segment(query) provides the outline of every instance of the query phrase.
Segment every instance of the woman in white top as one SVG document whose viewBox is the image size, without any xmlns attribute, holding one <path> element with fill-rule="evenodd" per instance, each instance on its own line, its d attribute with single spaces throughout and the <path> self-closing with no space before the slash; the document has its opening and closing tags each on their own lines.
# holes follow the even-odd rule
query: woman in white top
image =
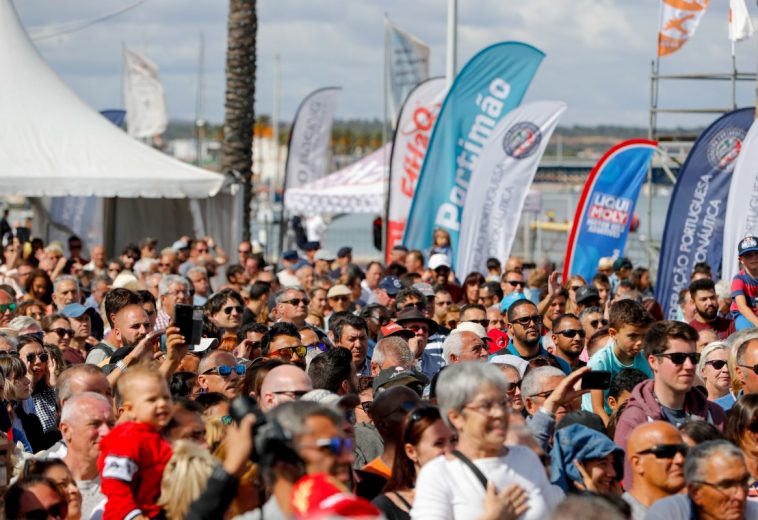
<svg viewBox="0 0 758 520">
<path fill-rule="evenodd" d="M 525 446 L 504 446 L 509 421 L 510 403 L 507 395 L 508 383 L 498 368 L 482 362 L 465 362 L 447 367 L 440 375 L 437 386 L 437 399 L 441 414 L 458 433 L 457 454 L 441 456 L 423 466 L 417 479 L 415 497 L 411 514 L 413 520 L 440 520 L 444 519 L 487 520 L 519 519 L 528 520 L 546 518 L 564 495 L 548 482 L 544 469 L 537 455 Z M 471 467 L 464 460 L 472 463 L 487 481 L 487 489 Z"/>
</svg>

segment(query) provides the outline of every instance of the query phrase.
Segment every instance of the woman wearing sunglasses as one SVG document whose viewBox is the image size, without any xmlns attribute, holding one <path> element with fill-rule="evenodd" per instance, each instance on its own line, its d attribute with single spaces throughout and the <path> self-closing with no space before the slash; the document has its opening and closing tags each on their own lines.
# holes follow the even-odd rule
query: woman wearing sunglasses
<svg viewBox="0 0 758 520">
<path fill-rule="evenodd" d="M 26 366 L 32 382 L 32 396 L 35 412 L 43 426 L 45 450 L 51 446 L 61 438 L 58 429 L 59 418 L 56 403 L 55 389 L 50 383 L 50 373 L 49 358 L 40 339 L 32 335 L 20 335 L 17 347 L 19 356 Z"/>
<path fill-rule="evenodd" d="M 82 495 L 67 465 L 60 459 L 39 460 L 29 459 L 24 467 L 23 478 L 27 478 L 33 476 L 40 476 L 48 479 L 57 485 L 62 495 L 66 498 L 67 508 L 67 516 L 63 517 L 67 520 L 79 520 L 81 517 L 82 501 L 83 501 Z"/>
<path fill-rule="evenodd" d="M 730 368 L 728 364 L 729 350 L 729 346 L 723 342 L 712 342 L 703 348 L 699 362 L 697 366 L 697 374 L 704 383 L 708 396 L 708 400 L 717 403 L 727 412 L 735 404 L 735 397 L 731 392 L 731 381 Z"/>
<path fill-rule="evenodd" d="M 0 371 L 4 376 L 3 394 L 7 404 L 9 414 L 13 422 L 14 438 L 20 438 L 25 437 L 28 443 L 21 442 L 27 451 L 34 453 L 44 449 L 44 437 L 42 425 L 38 417 L 33 413 L 29 413 L 24 409 L 23 402 L 31 397 L 32 389 L 31 382 L 26 365 L 18 356 L 2 352 L 0 356 Z M 23 434 L 18 436 L 16 432 Z"/>
<path fill-rule="evenodd" d="M 430 405 L 421 405 L 406 416 L 402 430 L 402 436 L 398 445 L 393 463 L 393 473 L 385 486 L 383 494 L 374 499 L 374 503 L 384 514 L 388 520 L 408 520 L 414 499 L 416 478 L 420 469 L 428 462 L 442 454 L 451 452 L 453 448 L 451 430 L 442 419 L 438 408 Z"/>
<path fill-rule="evenodd" d="M 45 344 L 49 344 L 57 346 L 62 350 L 68 349 L 74 333 L 69 320 L 66 316 L 58 313 L 43 317 L 41 324 L 44 334 L 43 340 Z"/>
<path fill-rule="evenodd" d="M 45 477 L 39 476 L 31 476 L 19 480 L 9 488 L 5 496 L 5 514 L 7 518 L 34 520 L 63 520 L 68 519 L 67 500 L 55 482 Z"/>
</svg>

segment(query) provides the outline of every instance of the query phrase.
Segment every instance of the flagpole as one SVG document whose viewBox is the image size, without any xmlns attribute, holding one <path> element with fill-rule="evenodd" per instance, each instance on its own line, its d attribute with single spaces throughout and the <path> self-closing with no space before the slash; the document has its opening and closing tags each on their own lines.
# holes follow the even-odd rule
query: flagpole
<svg viewBox="0 0 758 520">
<path fill-rule="evenodd" d="M 394 123 L 388 123 L 389 118 L 388 113 L 388 84 L 390 80 L 389 73 L 389 21 L 387 13 L 385 11 L 384 20 L 384 62 L 383 101 L 384 105 L 383 108 L 382 141 L 382 150 L 389 139 L 387 131 L 388 125 Z M 382 229 L 381 238 L 383 259 L 386 259 L 387 233 L 388 233 L 389 183 L 387 183 L 385 197 L 385 212 L 382 221 Z M 386 160 L 384 164 L 389 164 Z"/>
<path fill-rule="evenodd" d="M 450 88 L 457 72 L 457 0 L 448 0 L 447 25 L 447 46 L 446 71 L 447 87 Z"/>
</svg>

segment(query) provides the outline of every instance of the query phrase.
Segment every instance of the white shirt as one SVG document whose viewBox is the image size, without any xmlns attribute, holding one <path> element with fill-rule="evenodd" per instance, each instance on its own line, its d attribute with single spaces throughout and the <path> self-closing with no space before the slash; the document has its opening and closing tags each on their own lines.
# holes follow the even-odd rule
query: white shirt
<svg viewBox="0 0 758 520">
<path fill-rule="evenodd" d="M 469 467 L 457 458 L 448 459 L 444 456 L 440 456 L 423 466 L 417 479 L 414 503 L 410 513 L 412 520 L 474 520 L 482 516 L 485 494 L 485 489 Z M 507 456 L 479 459 L 472 461 L 494 485 L 498 491 L 512 484 L 517 484 L 525 489 L 529 497 L 529 509 L 519 520 L 540 520 L 548 517 L 551 511 L 563 498 L 563 493 L 549 483 L 544 467 L 534 452 L 523 446 L 510 446 Z"/>
</svg>

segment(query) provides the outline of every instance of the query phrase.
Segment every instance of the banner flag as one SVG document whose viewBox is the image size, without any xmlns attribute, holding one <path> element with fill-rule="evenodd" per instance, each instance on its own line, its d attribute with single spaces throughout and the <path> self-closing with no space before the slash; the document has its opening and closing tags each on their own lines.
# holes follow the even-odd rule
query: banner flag
<svg viewBox="0 0 758 520">
<path fill-rule="evenodd" d="M 750 37 L 754 32 L 754 28 L 745 0 L 730 0 L 728 20 L 728 32 L 730 41 L 734 43 L 738 42 Z"/>
<path fill-rule="evenodd" d="M 591 171 L 578 202 L 568 242 L 564 264 L 563 277 L 564 283 L 571 275 L 580 275 L 588 281 L 596 274 L 599 258 L 608 256 L 617 257 L 623 254 L 635 207 L 641 186 L 645 178 L 653 154 L 657 146 L 655 141 L 636 139 L 622 142 L 608 150 Z"/>
<path fill-rule="evenodd" d="M 544 56 L 537 48 L 518 42 L 502 42 L 486 48 L 473 57 L 458 74 L 446 97 L 433 130 L 412 203 L 404 238 L 404 245 L 410 249 L 426 249 L 432 245 L 432 231 L 436 228 L 446 229 L 451 236 L 453 252 L 457 246 L 462 210 L 469 186 L 471 174 L 486 142 L 496 126 L 511 110 L 519 105 Z"/>
<path fill-rule="evenodd" d="M 702 17 L 706 10 L 709 0 L 662 0 L 660 14 L 660 22 L 658 40 L 658 57 L 666 56 L 679 50 L 694 34 Z"/>
<path fill-rule="evenodd" d="M 753 122 L 747 134 L 742 142 L 742 150 L 737 157 L 728 192 L 723 239 L 722 274 L 721 279 L 729 281 L 739 272 L 739 265 L 737 257 L 737 248 L 739 241 L 746 236 L 758 236 L 758 123 Z M 752 120 L 753 109 L 744 109 L 749 112 Z"/>
<path fill-rule="evenodd" d="M 158 67 L 150 60 L 133 51 L 125 48 L 124 95 L 124 102 L 126 113 L 127 132 L 131 136 L 137 138 L 147 138 L 162 134 L 167 127 L 168 119 L 163 88 L 158 75 Z"/>
<path fill-rule="evenodd" d="M 288 189 L 297 188 L 324 177 L 327 173 L 331 140 L 331 133 L 334 115 L 341 91 L 341 87 L 329 87 L 316 90 L 307 96 L 301 103 L 296 112 L 290 136 L 285 169 L 284 198 Z"/>
<path fill-rule="evenodd" d="M 100 114 L 117 126 L 120 127 L 122 126 L 125 120 L 126 116 L 126 111 L 119 109 L 107 109 L 100 111 Z"/>
<path fill-rule="evenodd" d="M 402 241 L 405 228 L 419 174 L 426 154 L 431 133 L 446 92 L 446 82 L 444 77 L 426 80 L 411 91 L 400 110 L 391 153 L 387 208 L 387 226 L 386 249 L 388 263 L 393 246 Z"/>
<path fill-rule="evenodd" d="M 457 256 L 457 269 L 461 276 L 474 271 L 487 273 L 486 262 L 489 257 L 504 259 L 510 255 L 525 201 L 542 156 L 560 117 L 566 109 L 566 103 L 553 101 L 540 101 L 523 105 L 510 112 L 494 129 L 481 154 L 471 175 L 470 186 L 463 211 Z"/>
<path fill-rule="evenodd" d="M 656 298 L 661 304 L 668 319 L 675 319 L 678 303 L 679 291 L 689 286 L 691 271 L 697 262 L 707 262 L 716 273 L 721 263 L 722 248 L 727 201 L 732 173 L 754 114 L 754 108 L 745 108 L 725 114 L 712 123 L 697 139 L 679 173 L 671 198 L 662 240 L 656 287 Z"/>
<path fill-rule="evenodd" d="M 397 120 L 398 113 L 403 102 L 416 86 L 429 78 L 429 63 L 430 49 L 424 42 L 412 35 L 399 29 L 385 17 L 385 26 L 387 34 L 388 52 L 387 65 L 388 69 L 386 77 L 390 115 L 393 123 Z"/>
</svg>

